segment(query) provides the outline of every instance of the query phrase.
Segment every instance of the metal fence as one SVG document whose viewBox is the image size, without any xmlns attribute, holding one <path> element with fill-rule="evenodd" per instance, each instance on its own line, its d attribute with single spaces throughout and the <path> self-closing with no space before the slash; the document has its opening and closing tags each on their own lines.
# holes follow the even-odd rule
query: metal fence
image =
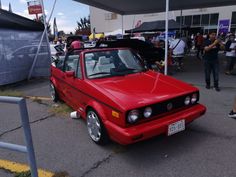
<svg viewBox="0 0 236 177">
<path fill-rule="evenodd" d="M 2 148 L 14 151 L 20 152 L 27 153 L 28 159 L 30 165 L 31 175 L 33 177 L 38 177 L 37 167 L 35 158 L 35 154 L 33 144 L 32 138 L 30 125 L 29 122 L 29 118 L 27 109 L 26 102 L 24 98 L 0 96 L 0 102 L 2 103 L 17 104 L 19 107 L 21 120 L 25 138 L 26 142 L 26 146 L 19 145 L 3 142 L 0 141 L 0 148 Z"/>
</svg>

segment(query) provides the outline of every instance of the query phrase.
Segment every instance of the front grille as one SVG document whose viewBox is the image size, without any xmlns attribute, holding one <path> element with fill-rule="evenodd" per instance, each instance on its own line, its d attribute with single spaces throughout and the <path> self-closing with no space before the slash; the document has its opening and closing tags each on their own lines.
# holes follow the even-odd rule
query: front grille
<svg viewBox="0 0 236 177">
<path fill-rule="evenodd" d="M 140 118 L 138 122 L 135 123 L 141 123 L 141 122 L 153 120 L 155 118 L 160 118 L 164 117 L 161 115 L 165 115 L 170 114 L 174 112 L 179 110 L 180 109 L 186 108 L 192 106 L 191 102 L 190 105 L 186 106 L 184 102 L 186 97 L 189 96 L 191 99 L 191 96 L 195 93 L 191 93 L 189 94 L 177 97 L 155 104 L 144 107 L 139 109 L 140 113 Z M 151 107 L 153 111 L 152 116 L 149 118 L 145 118 L 143 115 L 143 113 L 146 107 Z M 197 100 L 195 104 L 199 101 L 199 92 L 195 92 L 197 95 Z M 172 104 L 172 107 L 169 111 L 168 108 L 168 104 Z"/>
</svg>

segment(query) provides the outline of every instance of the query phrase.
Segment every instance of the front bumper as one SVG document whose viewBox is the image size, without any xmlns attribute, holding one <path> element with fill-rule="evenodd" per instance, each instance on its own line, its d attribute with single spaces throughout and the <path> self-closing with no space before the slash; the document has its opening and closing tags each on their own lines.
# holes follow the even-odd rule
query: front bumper
<svg viewBox="0 0 236 177">
<path fill-rule="evenodd" d="M 105 126 L 111 139 L 121 144 L 125 145 L 134 143 L 140 141 L 165 133 L 167 133 L 168 129 L 168 125 L 169 125 L 180 120 L 184 119 L 186 124 L 187 124 L 198 118 L 206 112 L 206 107 L 200 104 L 195 105 L 189 108 L 157 119 L 147 122 L 129 127 L 125 128 L 123 128 L 109 121 L 105 121 Z"/>
</svg>

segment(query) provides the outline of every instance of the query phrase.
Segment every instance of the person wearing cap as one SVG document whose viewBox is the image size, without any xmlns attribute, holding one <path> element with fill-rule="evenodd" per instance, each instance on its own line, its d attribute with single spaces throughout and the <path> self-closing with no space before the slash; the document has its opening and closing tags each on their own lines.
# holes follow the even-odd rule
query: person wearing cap
<svg viewBox="0 0 236 177">
<path fill-rule="evenodd" d="M 209 89 L 211 88 L 211 73 L 213 73 L 214 83 L 214 87 L 216 91 L 220 91 L 219 84 L 219 63 L 218 54 L 219 50 L 223 50 L 224 49 L 224 45 L 223 44 L 220 40 L 216 39 L 216 34 L 217 33 L 213 32 L 209 34 L 209 39 L 206 39 L 204 43 L 204 52 L 205 52 L 204 56 L 205 72 L 205 76 L 206 88 Z"/>
<path fill-rule="evenodd" d="M 231 74 L 233 69 L 234 69 L 234 65 L 236 61 L 236 45 L 235 36 L 234 34 L 230 34 L 229 39 L 226 44 L 225 47 L 226 54 L 227 60 L 227 64 L 225 74 L 229 75 Z"/>
</svg>

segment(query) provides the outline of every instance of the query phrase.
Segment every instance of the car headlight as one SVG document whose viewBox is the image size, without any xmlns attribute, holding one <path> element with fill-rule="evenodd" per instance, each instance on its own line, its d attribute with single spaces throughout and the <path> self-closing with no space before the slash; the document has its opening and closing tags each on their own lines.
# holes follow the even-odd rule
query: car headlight
<svg viewBox="0 0 236 177">
<path fill-rule="evenodd" d="M 197 97 L 198 97 L 196 93 L 195 93 L 192 95 L 191 102 L 193 104 L 197 102 Z"/>
<path fill-rule="evenodd" d="M 191 99 L 188 95 L 185 99 L 184 103 L 185 105 L 189 105 L 191 101 Z"/>
<path fill-rule="evenodd" d="M 145 118 L 149 118 L 152 114 L 152 108 L 150 107 L 146 107 L 143 114 Z"/>
<path fill-rule="evenodd" d="M 128 122 L 130 123 L 134 123 L 138 120 L 139 116 L 139 111 L 137 110 L 133 110 L 129 112 L 128 117 Z"/>
</svg>

